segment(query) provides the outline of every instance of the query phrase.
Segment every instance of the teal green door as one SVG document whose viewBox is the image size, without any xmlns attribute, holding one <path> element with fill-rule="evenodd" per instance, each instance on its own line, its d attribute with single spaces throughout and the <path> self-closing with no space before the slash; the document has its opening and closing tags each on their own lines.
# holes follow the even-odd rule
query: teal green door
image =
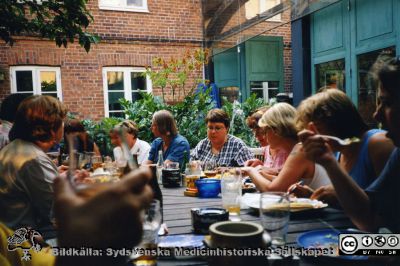
<svg viewBox="0 0 400 266">
<path fill-rule="evenodd" d="M 258 36 L 245 42 L 245 50 L 246 54 L 245 58 L 246 74 L 246 81 L 244 89 L 242 92 L 245 98 L 250 97 L 251 85 L 252 82 L 278 82 L 279 86 L 279 91 L 282 91 L 284 86 L 283 82 L 284 80 L 283 51 L 283 37 L 267 36 Z"/>
<path fill-rule="evenodd" d="M 312 87 L 314 93 L 321 88 L 321 82 L 325 87 L 329 87 L 327 83 L 333 76 L 337 88 L 344 90 L 358 108 L 364 119 L 373 126 L 372 112 L 375 108 L 376 88 L 371 84 L 369 70 L 378 55 L 384 53 L 391 55 L 399 54 L 400 42 L 400 24 L 399 19 L 400 1 L 392 0 L 343 0 L 311 15 L 311 21 Z"/>
</svg>

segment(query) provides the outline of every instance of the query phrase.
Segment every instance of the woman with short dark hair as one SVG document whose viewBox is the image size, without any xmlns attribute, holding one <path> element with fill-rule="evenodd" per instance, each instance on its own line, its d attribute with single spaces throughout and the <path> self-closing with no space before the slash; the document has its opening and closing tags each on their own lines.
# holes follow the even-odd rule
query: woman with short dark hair
<svg viewBox="0 0 400 266">
<path fill-rule="evenodd" d="M 10 132 L 10 138 L 11 142 L 0 151 L 0 199 L 1 205 L 0 220 L 13 229 L 23 226 L 29 226 L 42 232 L 46 236 L 46 232 L 52 229 L 52 221 L 51 212 L 53 201 L 53 180 L 59 174 L 57 167 L 53 162 L 45 153 L 55 144 L 59 143 L 63 135 L 63 121 L 66 115 L 66 110 L 62 103 L 55 98 L 48 96 L 31 96 L 22 102 L 17 112 L 14 124 Z"/>
<path fill-rule="evenodd" d="M 230 120 L 228 114 L 224 111 L 220 109 L 213 109 L 208 112 L 205 121 L 207 128 L 207 138 L 200 141 L 191 154 L 193 160 L 199 160 L 203 162 L 213 162 L 217 166 L 231 167 L 240 166 L 244 166 L 245 162 L 253 158 L 253 154 L 242 140 L 234 136 L 228 134 L 229 130 Z"/>
</svg>

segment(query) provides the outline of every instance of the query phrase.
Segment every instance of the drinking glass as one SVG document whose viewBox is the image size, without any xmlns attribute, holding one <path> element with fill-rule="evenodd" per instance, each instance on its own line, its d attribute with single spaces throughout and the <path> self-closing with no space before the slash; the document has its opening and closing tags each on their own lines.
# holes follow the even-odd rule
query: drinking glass
<svg viewBox="0 0 400 266">
<path fill-rule="evenodd" d="M 281 246 L 285 244 L 286 240 L 286 236 L 290 217 L 290 203 L 288 194 L 284 192 L 266 192 L 261 194 L 260 201 L 260 211 L 261 221 L 265 231 L 269 233 L 271 237 L 272 242 L 271 243 L 273 247 Z"/>
<path fill-rule="evenodd" d="M 152 250 L 157 249 L 158 239 L 158 232 L 160 228 L 162 219 L 160 204 L 160 200 L 153 200 L 149 208 L 144 212 L 143 223 L 143 234 L 141 244 L 140 242 L 139 247 L 148 250 L 144 255 L 139 257 L 134 260 L 134 265 L 156 265 L 156 256 L 153 256 L 153 252 L 149 251 Z"/>
<path fill-rule="evenodd" d="M 92 167 L 94 172 L 97 169 L 102 167 L 102 157 L 100 156 L 93 156 L 91 159 Z"/>
<path fill-rule="evenodd" d="M 114 175 L 117 171 L 118 170 L 115 163 L 113 162 L 111 157 L 110 156 L 106 156 L 104 159 L 104 169 L 105 171 L 111 173 L 109 174 Z"/>
<path fill-rule="evenodd" d="M 216 169 L 216 165 L 215 161 L 206 161 L 204 164 L 204 174 L 208 177 L 214 177 L 217 173 Z"/>
<path fill-rule="evenodd" d="M 241 173 L 239 169 L 230 169 L 223 172 L 221 179 L 221 187 L 222 203 L 223 207 L 229 212 L 230 220 L 233 221 L 240 221 L 240 206 L 242 191 L 242 180 Z"/>
<path fill-rule="evenodd" d="M 164 163 L 164 166 L 162 170 L 162 183 L 164 187 L 179 187 L 182 185 L 180 169 L 179 168 L 179 163 L 177 162 L 171 162 L 167 163 Z"/>
</svg>

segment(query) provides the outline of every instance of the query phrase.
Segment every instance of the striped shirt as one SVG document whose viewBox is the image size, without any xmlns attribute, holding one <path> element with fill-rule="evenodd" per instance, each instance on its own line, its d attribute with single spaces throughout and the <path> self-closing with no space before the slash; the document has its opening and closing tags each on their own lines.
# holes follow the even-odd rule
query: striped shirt
<svg viewBox="0 0 400 266">
<path fill-rule="evenodd" d="M 191 157 L 192 160 L 199 160 L 203 162 L 212 161 L 218 166 L 235 167 L 239 166 L 243 166 L 246 161 L 255 157 L 242 140 L 232 135 L 228 135 L 227 140 L 222 148 L 218 154 L 213 154 L 210 140 L 207 138 L 200 141 L 192 152 Z"/>
</svg>

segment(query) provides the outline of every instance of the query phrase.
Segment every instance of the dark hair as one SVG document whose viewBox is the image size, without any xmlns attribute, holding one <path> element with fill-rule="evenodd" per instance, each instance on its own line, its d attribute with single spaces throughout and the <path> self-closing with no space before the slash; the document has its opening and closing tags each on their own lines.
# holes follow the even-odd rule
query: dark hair
<svg viewBox="0 0 400 266">
<path fill-rule="evenodd" d="M 217 123 L 223 123 L 227 129 L 230 125 L 230 119 L 227 113 L 221 109 L 213 109 L 209 111 L 205 119 L 205 123 L 207 124 L 208 122 Z"/>
<path fill-rule="evenodd" d="M 16 93 L 18 94 L 12 94 L 6 97 L 3 101 L 1 105 L 0 114 L 0 119 L 11 122 L 14 122 L 16 113 L 18 108 L 20 104 L 27 96 L 26 94 L 20 94 Z"/>
<path fill-rule="evenodd" d="M 21 103 L 17 111 L 14 123 L 9 135 L 10 140 L 19 139 L 32 142 L 41 141 L 50 141 L 53 137 L 52 133 L 56 132 L 61 127 L 66 114 L 66 109 L 62 103 L 56 98 L 49 96 L 35 95 L 27 98 Z"/>
<path fill-rule="evenodd" d="M 137 126 L 133 121 L 129 120 L 125 120 L 125 121 L 119 123 L 110 131 L 113 133 L 118 133 L 118 132 L 120 129 L 121 128 L 125 129 L 127 132 L 128 133 L 132 135 L 136 138 L 137 138 L 139 131 Z"/>
<path fill-rule="evenodd" d="M 169 111 L 165 110 L 161 110 L 156 112 L 153 114 L 153 123 L 155 123 L 157 127 L 159 132 L 163 135 L 168 135 L 166 136 L 172 137 L 178 134 L 178 131 L 177 127 L 176 122 L 173 116 Z"/>
<path fill-rule="evenodd" d="M 247 126 L 251 129 L 256 129 L 260 128 L 258 125 L 258 121 L 260 120 L 262 116 L 270 107 L 271 106 L 264 106 L 257 109 L 247 117 L 246 122 Z"/>
<path fill-rule="evenodd" d="M 84 126 L 81 122 L 80 120 L 76 119 L 68 119 L 65 121 L 64 128 L 64 134 L 66 134 L 76 132 L 85 132 L 85 130 Z"/>
<path fill-rule="evenodd" d="M 372 68 L 372 74 L 376 81 L 378 86 L 383 88 L 393 95 L 400 99 L 400 57 L 389 57 L 386 55 L 380 55 L 374 64 Z"/>
<path fill-rule="evenodd" d="M 306 128 L 309 122 L 319 123 L 323 125 L 335 136 L 342 138 L 348 138 L 356 136 L 358 137 L 362 135 L 368 128 L 355 106 L 345 93 L 337 89 L 326 89 L 309 97 L 301 102 L 298 108 L 296 123 L 297 129 L 300 130 Z"/>
</svg>

